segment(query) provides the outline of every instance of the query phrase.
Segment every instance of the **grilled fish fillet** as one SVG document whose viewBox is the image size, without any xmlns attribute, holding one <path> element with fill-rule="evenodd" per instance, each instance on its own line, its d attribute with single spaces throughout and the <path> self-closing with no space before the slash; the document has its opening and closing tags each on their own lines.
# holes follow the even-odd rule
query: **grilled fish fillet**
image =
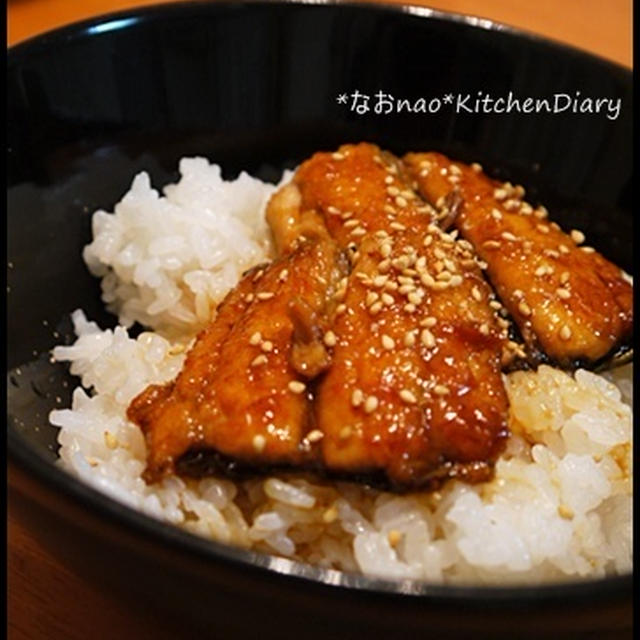
<svg viewBox="0 0 640 640">
<path fill-rule="evenodd" d="M 318 153 L 300 167 L 293 179 L 302 196 L 302 210 L 313 209 L 323 213 L 328 229 L 342 249 L 349 250 L 354 269 L 339 295 L 341 301 L 333 327 L 335 339 L 331 366 L 319 384 L 315 402 L 316 427 L 322 432 L 322 457 L 325 467 L 334 472 L 380 475 L 395 487 L 435 486 L 443 478 L 457 476 L 476 482 L 490 477 L 492 463 L 503 448 L 507 434 L 507 400 L 500 373 L 500 358 L 505 336 L 489 303 L 491 295 L 467 243 L 442 232 L 433 222 L 433 209 L 418 198 L 402 177 L 402 166 L 394 157 L 369 144 L 342 147 L 335 153 Z"/>
<path fill-rule="evenodd" d="M 621 270 L 591 248 L 578 245 L 585 239 L 580 232 L 564 233 L 557 224 L 548 221 L 545 208 L 534 209 L 523 200 L 524 189 L 490 180 L 479 168 L 452 161 L 440 153 L 409 153 L 403 160 L 420 193 L 432 204 L 445 211 L 462 236 L 471 243 L 486 266 L 486 272 L 499 297 L 515 320 L 535 362 L 548 358 L 566 368 L 595 363 L 630 339 L 633 321 L 632 286 Z"/>
<path fill-rule="evenodd" d="M 214 320 L 197 338 L 185 361 L 182 371 L 174 382 L 164 385 L 152 385 L 135 398 L 128 409 L 128 417 L 143 429 L 148 447 L 146 480 L 153 481 L 176 471 L 201 475 L 221 463 L 252 467 L 290 466 L 308 463 L 313 453 L 308 436 L 314 427 L 308 380 L 328 366 L 329 360 L 320 340 L 337 283 L 343 276 L 346 265 L 335 243 L 328 237 L 322 221 L 311 214 L 296 219 L 295 224 L 304 233 L 291 233 L 286 217 L 274 223 L 283 242 L 280 258 L 270 264 L 251 270 L 221 304 Z M 291 190 L 281 196 L 282 206 L 290 206 Z"/>
</svg>

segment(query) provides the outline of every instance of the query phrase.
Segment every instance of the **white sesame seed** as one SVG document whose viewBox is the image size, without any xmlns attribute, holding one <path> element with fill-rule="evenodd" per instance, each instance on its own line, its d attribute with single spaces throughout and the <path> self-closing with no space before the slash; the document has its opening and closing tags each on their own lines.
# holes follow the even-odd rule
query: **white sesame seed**
<svg viewBox="0 0 640 640">
<path fill-rule="evenodd" d="M 594 253 L 595 251 L 596 250 L 592 247 L 588 246 L 583 246 L 579 248 L 586 253 Z"/>
<path fill-rule="evenodd" d="M 387 258 L 391 253 L 392 252 L 392 248 L 391 244 L 387 243 L 384 243 L 380 245 L 380 253 L 383 258 Z"/>
<path fill-rule="evenodd" d="M 433 390 L 435 394 L 441 396 L 448 395 L 449 393 L 449 388 L 444 385 L 437 384 L 434 388 Z"/>
<path fill-rule="evenodd" d="M 325 333 L 323 337 L 323 341 L 326 346 L 331 347 L 335 346 L 337 343 L 337 338 L 334 332 L 330 330 Z"/>
<path fill-rule="evenodd" d="M 390 228 L 398 231 L 402 231 L 406 229 L 405 225 L 402 224 L 394 221 L 389 224 Z"/>
<path fill-rule="evenodd" d="M 433 334 L 428 328 L 424 328 L 421 333 L 420 337 L 422 344 L 428 348 L 432 348 L 436 346 L 436 340 Z"/>
<path fill-rule="evenodd" d="M 479 163 L 475 162 L 470 165 L 472 170 L 477 173 L 480 173 L 482 170 L 482 165 Z"/>
<path fill-rule="evenodd" d="M 508 241 L 516 241 L 517 237 L 513 234 L 509 232 L 502 232 L 501 235 L 502 238 Z"/>
<path fill-rule="evenodd" d="M 404 305 L 403 309 L 408 313 L 412 313 L 416 311 L 416 305 L 413 303 L 408 303 Z"/>
<path fill-rule="evenodd" d="M 502 220 L 503 216 L 500 210 L 496 208 L 493 208 L 491 212 L 491 216 L 495 219 L 498 220 Z"/>
<path fill-rule="evenodd" d="M 389 306 L 393 304 L 394 302 L 394 297 L 388 293 L 384 292 L 383 292 L 381 296 L 381 299 L 384 305 Z"/>
<path fill-rule="evenodd" d="M 261 350 L 267 353 L 272 351 L 273 349 L 273 343 L 270 341 L 263 341 L 260 345 Z"/>
<path fill-rule="evenodd" d="M 366 229 L 360 226 L 351 230 L 350 235 L 358 237 L 366 234 Z"/>
<path fill-rule="evenodd" d="M 503 200 L 507 198 L 508 194 L 507 190 L 503 188 L 496 188 L 493 194 L 495 199 L 499 200 Z"/>
<path fill-rule="evenodd" d="M 391 337 L 386 334 L 383 334 L 381 338 L 381 342 L 384 349 L 389 350 L 391 350 L 395 348 L 395 341 Z"/>
<path fill-rule="evenodd" d="M 276 295 L 272 292 L 261 292 L 255 295 L 258 299 L 263 301 L 268 300 L 274 297 Z"/>
<path fill-rule="evenodd" d="M 258 345 L 262 340 L 262 336 L 260 332 L 256 332 L 251 335 L 251 336 L 249 340 L 249 343 L 254 346 Z"/>
<path fill-rule="evenodd" d="M 570 278 L 570 273 L 567 271 L 566 271 L 562 273 L 560 277 L 560 282 L 563 284 L 569 283 L 568 282 Z"/>
<path fill-rule="evenodd" d="M 339 436 L 340 439 L 348 439 L 352 434 L 352 428 L 349 426 L 345 426 L 340 429 Z"/>
<path fill-rule="evenodd" d="M 499 242 L 495 240 L 488 240 L 484 242 L 483 241 L 482 247 L 486 249 L 497 249 L 501 246 L 500 242 Z"/>
<path fill-rule="evenodd" d="M 559 252 L 566 255 L 566 254 L 570 253 L 570 251 L 568 247 L 566 245 L 562 244 L 558 246 L 558 248 Z"/>
<path fill-rule="evenodd" d="M 253 447 L 255 451 L 259 452 L 263 451 L 266 445 L 266 440 L 265 436 L 261 434 L 258 434 L 253 437 L 252 442 Z"/>
<path fill-rule="evenodd" d="M 360 221 L 357 219 L 355 219 L 351 218 L 353 219 L 349 219 L 342 225 L 346 228 L 352 228 L 356 227 L 360 225 Z"/>
<path fill-rule="evenodd" d="M 460 275 L 456 274 L 451 277 L 449 281 L 449 285 L 454 287 L 457 286 L 461 285 L 463 281 L 463 277 Z"/>
<path fill-rule="evenodd" d="M 314 429 L 307 434 L 306 438 L 308 441 L 312 443 L 320 441 L 324 436 L 323 432 L 317 429 Z"/>
<path fill-rule="evenodd" d="M 393 197 L 395 197 L 399 195 L 401 190 L 394 186 L 388 186 L 386 189 L 387 194 Z"/>
<path fill-rule="evenodd" d="M 409 404 L 413 404 L 417 403 L 417 399 L 416 397 L 410 390 L 406 389 L 402 389 L 399 394 L 401 399 L 406 403 Z"/>
<path fill-rule="evenodd" d="M 373 412 L 378 408 L 379 402 L 378 398 L 374 395 L 369 395 L 366 399 L 364 403 L 364 409 L 365 413 L 369 414 Z"/>
<path fill-rule="evenodd" d="M 472 290 L 471 291 L 472 296 L 476 301 L 480 302 L 483 298 L 482 294 L 480 291 L 477 286 L 473 286 Z"/>
<path fill-rule="evenodd" d="M 341 153 L 337 152 L 335 152 L 332 154 L 332 158 L 335 160 L 343 160 L 345 156 Z"/>
<path fill-rule="evenodd" d="M 303 393 L 305 391 L 306 387 L 305 383 L 304 383 L 300 381 L 290 381 L 288 384 L 288 388 L 292 393 L 299 394 Z"/>
<path fill-rule="evenodd" d="M 483 335 L 487 336 L 490 332 L 490 328 L 488 324 L 489 323 L 482 323 L 479 328 L 479 332 Z"/>
<path fill-rule="evenodd" d="M 395 199 L 395 203 L 398 207 L 402 208 L 407 206 L 408 202 L 406 198 L 402 196 L 397 196 Z"/>
<path fill-rule="evenodd" d="M 532 312 L 531 309 L 527 303 L 523 300 L 519 303 L 518 307 L 518 311 L 523 315 L 526 316 L 530 316 Z"/>
<path fill-rule="evenodd" d="M 572 335 L 571 329 L 567 325 L 563 325 L 563 326 L 560 330 L 559 335 L 561 339 L 566 341 L 570 339 Z"/>
<path fill-rule="evenodd" d="M 382 307 L 382 302 L 378 301 L 369 307 L 369 313 L 373 315 L 375 315 L 381 311 Z"/>
<path fill-rule="evenodd" d="M 352 393 L 351 398 L 351 402 L 352 406 L 357 407 L 361 405 L 364 399 L 364 395 L 361 389 L 355 389 Z"/>
<path fill-rule="evenodd" d="M 416 342 L 415 335 L 412 331 L 409 331 L 405 333 L 403 341 L 405 346 L 408 347 L 412 347 L 414 346 Z"/>
<path fill-rule="evenodd" d="M 259 355 L 254 358 L 250 364 L 252 365 L 250 366 L 257 366 L 262 365 L 267 363 L 268 361 L 267 357 L 264 355 Z"/>
<path fill-rule="evenodd" d="M 566 300 L 570 298 L 571 294 L 569 290 L 564 288 L 560 288 L 556 289 L 556 294 L 557 294 L 559 298 Z"/>
<path fill-rule="evenodd" d="M 375 292 L 371 291 L 369 292 L 368 292 L 365 298 L 365 302 L 366 306 L 370 306 L 379 299 L 379 294 Z"/>
</svg>

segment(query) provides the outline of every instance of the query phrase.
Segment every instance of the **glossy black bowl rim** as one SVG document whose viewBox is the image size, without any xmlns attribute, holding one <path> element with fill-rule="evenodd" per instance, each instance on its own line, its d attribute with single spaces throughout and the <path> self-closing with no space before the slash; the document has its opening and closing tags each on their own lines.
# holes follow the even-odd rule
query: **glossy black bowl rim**
<svg viewBox="0 0 640 640">
<path fill-rule="evenodd" d="M 59 466 L 49 462 L 29 446 L 13 427 L 8 425 L 7 446 L 9 463 L 16 466 L 51 492 L 57 492 L 96 518 L 107 518 L 115 527 L 123 526 L 129 531 L 202 561 L 225 564 L 245 571 L 251 569 L 267 576 L 367 594 L 377 593 L 389 597 L 425 597 L 435 601 L 463 602 L 467 605 L 512 607 L 520 607 L 538 603 L 580 603 L 593 598 L 603 600 L 629 596 L 632 590 L 633 574 L 593 579 L 539 585 L 511 584 L 506 586 L 446 585 L 413 579 L 393 580 L 334 570 L 317 568 L 310 565 L 201 538 L 177 526 L 163 522 L 125 505 L 86 484 Z M 109 25 L 109 31 L 118 31 L 178 13 L 186 14 L 201 9 L 217 12 L 225 8 L 259 5 L 349 7 L 364 11 L 401 13 L 505 33 L 608 66 L 612 71 L 626 73 L 631 82 L 631 70 L 616 63 L 563 43 L 487 19 L 408 4 L 398 5 L 385 5 L 362 2 L 341 2 L 337 0 L 287 0 L 276 2 L 268 0 L 209 2 L 205 0 L 190 0 L 112 12 L 60 27 L 17 43 L 8 49 L 8 67 L 20 58 L 61 43 L 106 32 L 103 25 Z"/>
</svg>

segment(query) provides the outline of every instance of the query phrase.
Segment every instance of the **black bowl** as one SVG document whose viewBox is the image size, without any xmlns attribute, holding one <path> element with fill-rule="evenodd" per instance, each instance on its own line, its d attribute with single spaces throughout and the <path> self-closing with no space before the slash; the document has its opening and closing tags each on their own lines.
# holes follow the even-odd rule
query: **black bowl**
<svg viewBox="0 0 640 640">
<path fill-rule="evenodd" d="M 62 559 L 100 583 L 190 630 L 237 637 L 250 629 L 264 637 L 409 637 L 421 633 L 438 636 L 515 637 L 557 635 L 630 636 L 632 576 L 542 587 L 478 588 L 447 587 L 414 581 L 393 582 L 322 570 L 202 540 L 133 511 L 90 489 L 56 466 L 56 430 L 46 422 L 49 409 L 68 403 L 72 382 L 64 367 L 49 364 L 47 354 L 52 345 L 71 339 L 68 314 L 79 306 L 105 327 L 115 324 L 100 302 L 98 282 L 89 276 L 80 255 L 90 236 L 90 213 L 119 201 L 135 172 L 148 169 L 156 186 L 175 178 L 179 157 L 205 154 L 232 175 L 242 169 L 272 180 L 313 152 L 350 141 L 371 140 L 395 152 L 436 148 L 463 160 L 479 160 L 492 175 L 528 186 L 528 200 L 544 202 L 563 226 L 581 228 L 603 253 L 630 271 L 632 266 L 631 201 L 631 72 L 576 50 L 485 21 L 420 9 L 325 4 L 204 2 L 172 5 L 117 14 L 54 31 L 11 48 L 8 55 L 8 406 L 9 484 L 12 507 Z M 512 93 L 511 113 L 484 112 L 473 103 L 484 96 L 507 98 Z M 566 110 L 523 112 L 525 97 L 554 100 L 556 95 Z M 377 92 L 408 100 L 413 109 L 384 114 Z M 579 112 L 582 98 L 610 98 L 610 109 L 596 113 Z"/>
</svg>

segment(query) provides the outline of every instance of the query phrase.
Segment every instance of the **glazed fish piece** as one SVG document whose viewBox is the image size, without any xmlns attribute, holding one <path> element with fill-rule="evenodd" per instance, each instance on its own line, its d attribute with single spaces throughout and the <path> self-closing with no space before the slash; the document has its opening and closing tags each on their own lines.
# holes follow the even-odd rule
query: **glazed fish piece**
<svg viewBox="0 0 640 640">
<path fill-rule="evenodd" d="M 302 194 L 302 209 L 316 209 L 323 213 L 329 230 L 340 246 L 351 252 L 352 272 L 338 293 L 340 303 L 334 324 L 332 365 L 319 383 L 315 404 L 316 426 L 322 433 L 322 459 L 329 472 L 378 476 L 395 488 L 435 487 L 446 477 L 462 477 L 469 481 L 483 481 L 491 475 L 493 463 L 503 448 L 507 434 L 507 399 L 501 378 L 500 363 L 505 336 L 490 305 L 491 295 L 467 243 L 443 232 L 432 223 L 434 210 L 418 198 L 403 179 L 400 162 L 371 144 L 342 146 L 336 153 L 318 153 L 300 167 L 293 180 Z"/>
<path fill-rule="evenodd" d="M 578 230 L 565 234 L 556 223 L 548 221 L 545 208 L 535 209 L 523 200 L 524 189 L 490 180 L 479 168 L 452 161 L 441 153 L 409 153 L 403 160 L 420 193 L 437 208 L 473 246 L 486 265 L 486 272 L 499 297 L 517 324 L 534 362 L 549 359 L 565 367 L 593 365 L 630 341 L 632 330 L 632 286 L 623 271 L 590 247 L 580 246 L 585 237 Z"/>
<path fill-rule="evenodd" d="M 318 337 L 323 335 L 336 283 L 342 277 L 345 265 L 335 244 L 311 214 L 298 220 L 308 235 L 295 234 L 297 240 L 281 247 L 283 255 L 271 264 L 251 269 L 221 304 L 215 319 L 196 339 L 176 380 L 168 385 L 152 385 L 134 399 L 128 410 L 128 417 L 143 429 L 148 447 L 146 481 L 154 481 L 175 472 L 201 476 L 221 468 L 286 466 L 307 464 L 311 458 L 314 426 L 310 400 L 309 380 L 329 365 L 329 360 Z"/>
</svg>

